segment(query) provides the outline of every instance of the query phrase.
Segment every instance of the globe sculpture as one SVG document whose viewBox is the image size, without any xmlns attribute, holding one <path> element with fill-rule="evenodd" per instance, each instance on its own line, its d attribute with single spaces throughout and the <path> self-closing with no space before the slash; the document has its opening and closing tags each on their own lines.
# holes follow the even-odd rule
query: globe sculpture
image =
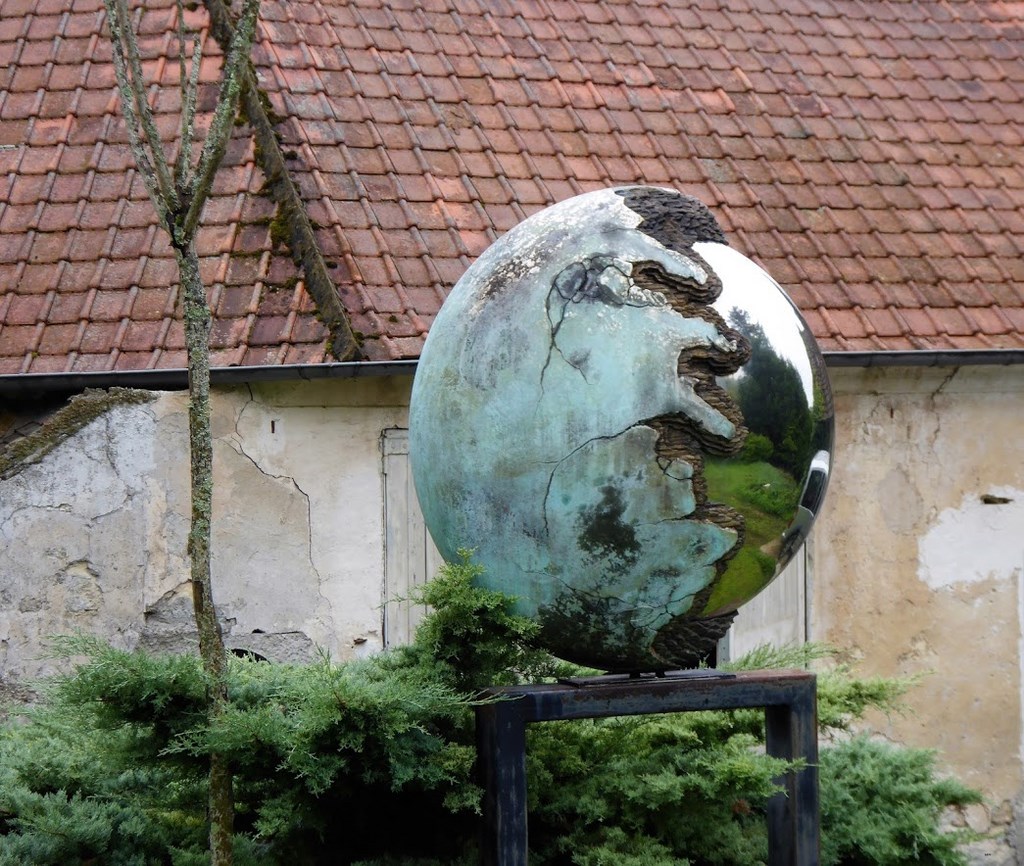
<svg viewBox="0 0 1024 866">
<path fill-rule="evenodd" d="M 776 577 L 803 542 L 821 505 L 831 465 L 833 410 L 823 359 L 805 322 L 777 283 L 748 258 L 730 248 L 711 211 L 694 198 L 669 189 L 633 185 L 580 195 L 532 215 L 491 246 L 461 277 L 433 323 L 415 377 L 410 414 L 410 460 L 425 523 L 446 560 L 468 547 L 484 570 L 479 581 L 514 598 L 517 611 L 538 621 L 540 643 L 558 657 L 611 672 L 661 671 L 694 665 L 709 654 L 741 606 Z"/>
</svg>

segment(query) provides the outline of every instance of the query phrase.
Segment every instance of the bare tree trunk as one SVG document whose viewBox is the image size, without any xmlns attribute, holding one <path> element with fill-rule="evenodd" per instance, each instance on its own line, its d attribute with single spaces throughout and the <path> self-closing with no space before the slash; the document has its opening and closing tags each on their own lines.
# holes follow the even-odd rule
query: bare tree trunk
<svg viewBox="0 0 1024 866">
<path fill-rule="evenodd" d="M 199 275 L 199 261 L 193 241 L 182 247 L 174 246 L 182 288 L 185 337 L 188 362 L 190 459 L 192 485 L 191 522 L 188 540 L 194 613 L 203 665 L 210 679 L 210 715 L 213 722 L 223 711 L 228 702 L 227 655 L 212 593 L 210 546 L 211 535 L 213 478 L 209 354 L 208 348 L 211 317 L 205 290 Z M 209 780 L 210 849 L 214 866 L 228 866 L 232 861 L 232 844 L 234 813 L 232 771 L 223 755 L 212 753 Z"/>
<path fill-rule="evenodd" d="M 104 0 L 112 39 L 114 65 L 122 109 L 133 155 L 162 227 L 169 233 L 179 272 L 183 306 L 189 382 L 189 420 L 192 508 L 188 547 L 195 618 L 204 670 L 209 678 L 208 713 L 211 724 L 225 711 L 228 701 L 227 656 L 213 598 L 210 555 L 213 478 L 209 354 L 210 310 L 200 273 L 195 241 L 202 210 L 225 150 L 237 110 L 241 79 L 254 36 L 260 0 L 245 0 L 227 56 L 221 91 L 197 167 L 191 165 L 201 46 L 197 35 L 192 38 L 191 70 L 188 63 L 182 0 L 177 0 L 178 36 L 182 112 L 179 151 L 173 167 L 167 158 L 153 118 L 135 34 L 129 24 L 128 0 Z M 233 859 L 233 773 L 226 756 L 215 751 L 210 754 L 208 817 L 211 866 L 231 866 Z"/>
<path fill-rule="evenodd" d="M 191 526 L 188 541 L 188 551 L 191 563 L 195 617 L 203 660 L 209 671 L 222 679 L 225 668 L 223 639 L 213 602 L 210 566 L 210 543 L 212 507 L 212 441 L 210 411 L 210 373 L 207 347 L 211 320 L 204 287 L 199 278 L 199 262 L 193 242 L 182 248 L 174 247 L 182 283 L 185 338 L 188 360 L 190 461 L 192 484 Z"/>
</svg>

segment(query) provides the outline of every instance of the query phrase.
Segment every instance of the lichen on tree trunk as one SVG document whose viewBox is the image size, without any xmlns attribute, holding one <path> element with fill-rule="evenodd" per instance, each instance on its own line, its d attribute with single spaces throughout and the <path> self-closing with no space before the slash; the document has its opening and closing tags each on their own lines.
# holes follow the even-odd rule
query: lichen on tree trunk
<svg viewBox="0 0 1024 866">
<path fill-rule="evenodd" d="M 203 665 L 209 677 L 209 710 L 212 721 L 226 709 L 228 697 L 226 652 L 212 592 L 210 544 L 212 519 L 213 467 L 210 393 L 209 342 L 211 315 L 204 286 L 199 275 L 199 261 L 194 242 L 190 240 L 185 246 L 174 245 L 182 290 L 185 339 L 188 363 L 190 460 L 192 501 L 188 551 L 190 560 L 194 613 Z M 213 863 L 230 863 L 233 822 L 232 774 L 223 756 L 212 753 L 209 782 L 210 840 Z"/>
</svg>

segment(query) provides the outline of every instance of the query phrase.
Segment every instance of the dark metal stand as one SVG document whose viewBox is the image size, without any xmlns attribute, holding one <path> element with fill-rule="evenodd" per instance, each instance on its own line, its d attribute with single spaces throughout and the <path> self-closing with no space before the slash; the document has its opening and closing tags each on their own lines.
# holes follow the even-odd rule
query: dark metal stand
<svg viewBox="0 0 1024 866">
<path fill-rule="evenodd" d="M 485 694 L 496 700 L 476 706 L 478 761 L 484 790 L 484 866 L 527 866 L 527 798 L 525 725 L 531 722 L 718 709 L 765 708 L 767 754 L 786 759 L 803 759 L 805 767 L 778 780 L 786 790 L 769 800 L 767 812 L 769 851 L 768 866 L 817 866 L 819 859 L 819 812 L 817 758 L 816 681 L 813 674 L 803 671 L 770 671 L 723 674 L 712 670 L 657 677 L 601 677 L 561 684 L 495 688 Z"/>
</svg>

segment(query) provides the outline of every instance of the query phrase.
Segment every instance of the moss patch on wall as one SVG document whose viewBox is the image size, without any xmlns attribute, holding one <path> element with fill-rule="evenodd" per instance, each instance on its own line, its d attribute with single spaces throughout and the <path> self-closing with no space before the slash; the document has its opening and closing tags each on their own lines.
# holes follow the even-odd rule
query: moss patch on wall
<svg viewBox="0 0 1024 866">
<path fill-rule="evenodd" d="M 0 452 L 0 480 L 6 480 L 17 475 L 26 468 L 37 463 L 57 446 L 114 407 L 122 405 L 142 405 L 155 399 L 155 394 L 143 390 L 113 387 L 108 390 L 88 389 L 72 398 L 67 404 L 46 420 L 38 430 L 11 443 Z"/>
</svg>

